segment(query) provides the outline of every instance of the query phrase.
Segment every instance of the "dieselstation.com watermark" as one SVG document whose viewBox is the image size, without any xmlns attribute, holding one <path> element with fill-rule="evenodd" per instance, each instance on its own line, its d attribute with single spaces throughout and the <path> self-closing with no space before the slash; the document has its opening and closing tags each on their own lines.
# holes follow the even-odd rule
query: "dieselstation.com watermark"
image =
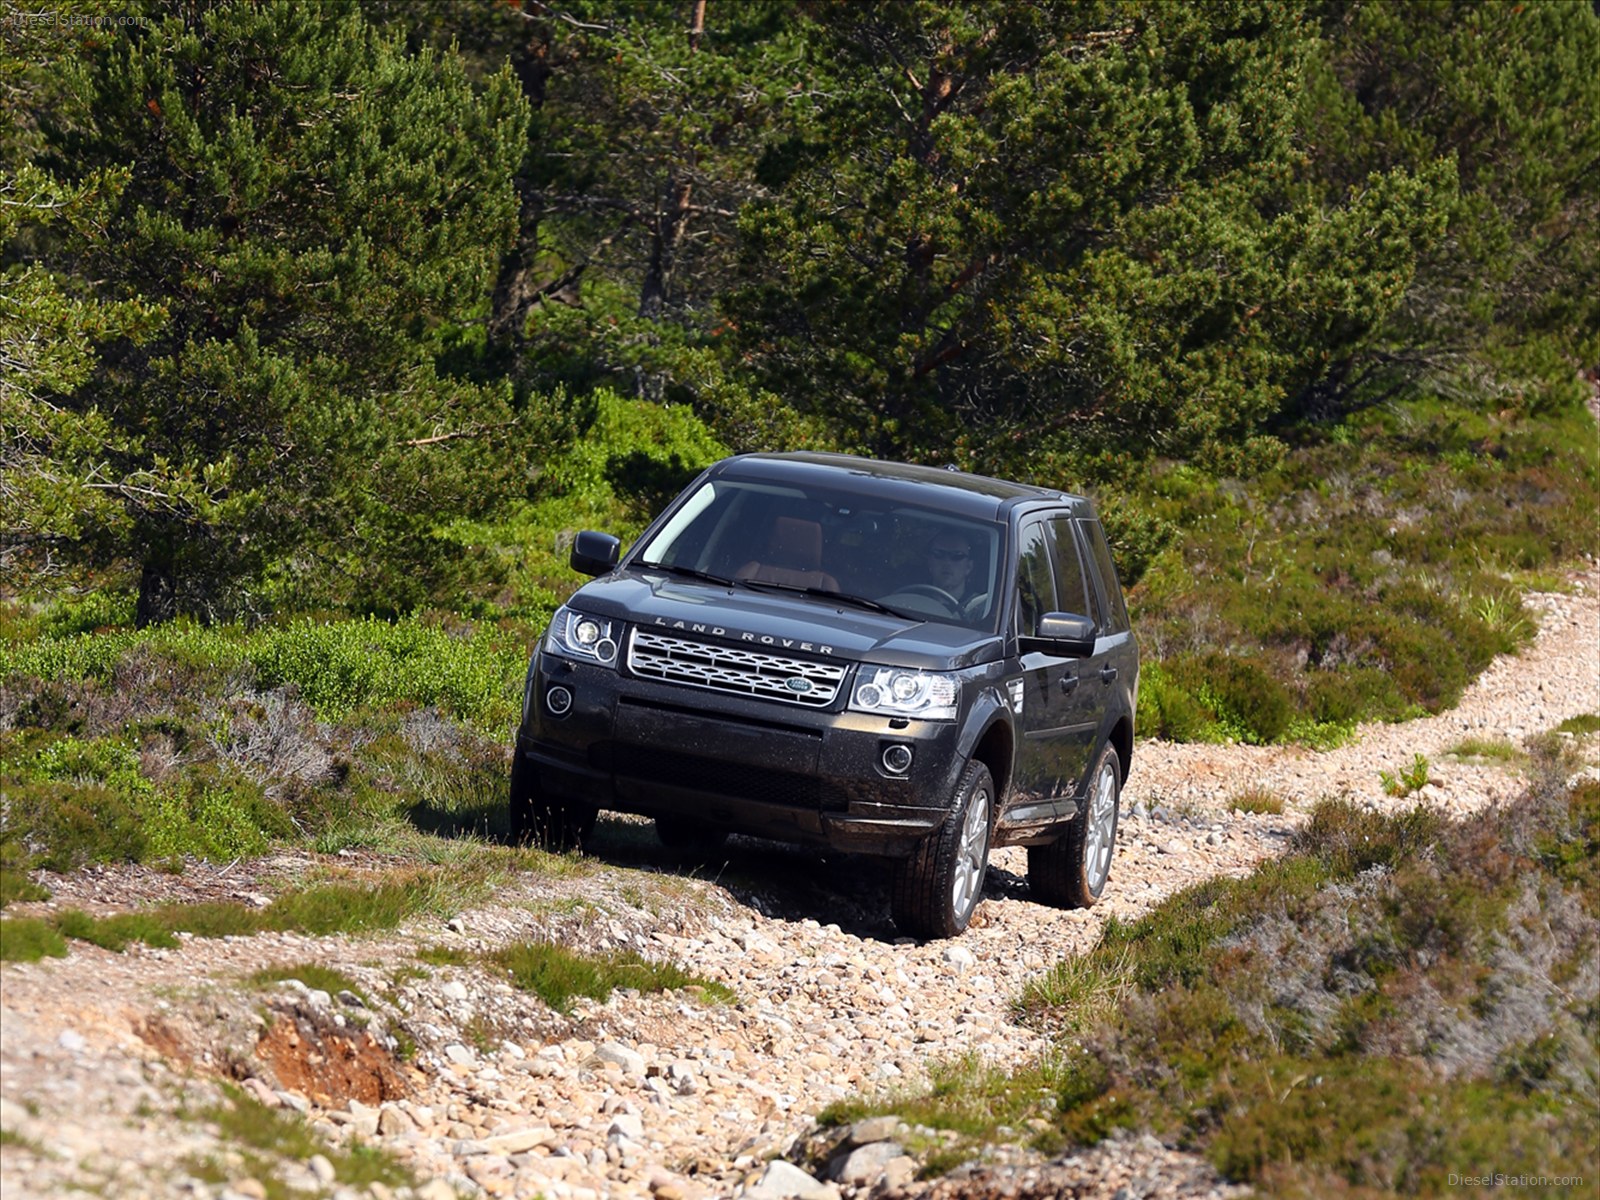
<svg viewBox="0 0 1600 1200">
<path fill-rule="evenodd" d="M 1584 1176 L 1570 1175 L 1540 1175 L 1501 1173 L 1467 1174 L 1449 1173 L 1446 1178 L 1447 1185 L 1453 1187 L 1505 1189 L 1575 1189 L 1584 1187 L 1586 1182 Z"/>
<path fill-rule="evenodd" d="M 152 22 L 149 16 L 115 12 L 71 11 L 57 11 L 49 9 L 32 9 L 6 5 L 0 7 L 0 29 L 40 32 L 83 33 L 121 28 L 148 27 Z"/>
</svg>

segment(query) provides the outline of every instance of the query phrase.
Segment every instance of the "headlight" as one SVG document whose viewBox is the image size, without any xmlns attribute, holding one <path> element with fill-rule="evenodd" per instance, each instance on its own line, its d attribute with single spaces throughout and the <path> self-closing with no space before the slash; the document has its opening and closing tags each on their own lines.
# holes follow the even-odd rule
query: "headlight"
<svg viewBox="0 0 1600 1200">
<path fill-rule="evenodd" d="M 956 719 L 959 689 L 955 676 L 891 668 L 862 666 L 849 707 L 858 711 L 935 720 Z"/>
<path fill-rule="evenodd" d="M 546 649 L 552 652 L 605 666 L 615 665 L 618 649 L 619 623 L 577 612 L 563 605 L 553 616 L 546 639 Z"/>
</svg>

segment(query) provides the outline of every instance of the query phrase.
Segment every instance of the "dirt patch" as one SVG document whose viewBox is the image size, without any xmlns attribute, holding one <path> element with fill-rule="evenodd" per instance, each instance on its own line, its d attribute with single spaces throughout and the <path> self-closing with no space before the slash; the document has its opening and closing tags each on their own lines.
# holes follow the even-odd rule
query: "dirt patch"
<svg viewBox="0 0 1600 1200">
<path fill-rule="evenodd" d="M 133 1031 L 139 1038 L 153 1049 L 174 1069 L 181 1072 L 188 1072 L 194 1066 L 194 1059 L 180 1034 L 171 1023 L 158 1014 L 138 1021 L 133 1026 Z"/>
<path fill-rule="evenodd" d="M 410 1089 L 391 1052 L 365 1030 L 337 1024 L 329 1015 L 307 1008 L 297 1008 L 291 1012 L 280 1012 L 261 1036 L 255 1048 L 255 1057 L 265 1064 L 281 1088 L 293 1091 L 326 1108 L 342 1108 L 352 1100 L 373 1106 L 408 1096 Z"/>
</svg>

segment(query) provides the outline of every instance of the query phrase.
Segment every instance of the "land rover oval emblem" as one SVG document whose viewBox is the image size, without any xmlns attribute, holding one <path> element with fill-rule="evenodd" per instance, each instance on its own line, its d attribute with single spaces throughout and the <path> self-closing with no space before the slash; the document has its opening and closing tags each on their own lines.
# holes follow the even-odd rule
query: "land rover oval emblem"
<svg viewBox="0 0 1600 1200">
<path fill-rule="evenodd" d="M 802 677 L 792 677 L 784 680 L 784 686 L 794 693 L 803 694 L 810 692 L 814 686 L 809 679 Z"/>
</svg>

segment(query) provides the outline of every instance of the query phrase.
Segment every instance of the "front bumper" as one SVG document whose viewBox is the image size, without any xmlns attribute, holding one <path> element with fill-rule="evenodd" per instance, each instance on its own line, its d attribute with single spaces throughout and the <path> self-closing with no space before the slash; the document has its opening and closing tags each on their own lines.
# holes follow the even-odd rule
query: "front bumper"
<svg viewBox="0 0 1600 1200">
<path fill-rule="evenodd" d="M 539 651 L 516 749 L 537 766 L 542 788 L 613 810 L 687 817 L 727 830 L 869 854 L 903 855 L 941 825 L 948 814 L 961 768 L 958 722 L 913 720 L 847 711 L 828 711 L 630 677 L 623 671 L 574 662 Z M 883 764 L 884 751 L 893 746 L 909 747 L 913 759 L 904 773 L 894 773 Z M 555 687 L 571 696 L 564 712 L 554 712 L 548 698 Z"/>
</svg>

